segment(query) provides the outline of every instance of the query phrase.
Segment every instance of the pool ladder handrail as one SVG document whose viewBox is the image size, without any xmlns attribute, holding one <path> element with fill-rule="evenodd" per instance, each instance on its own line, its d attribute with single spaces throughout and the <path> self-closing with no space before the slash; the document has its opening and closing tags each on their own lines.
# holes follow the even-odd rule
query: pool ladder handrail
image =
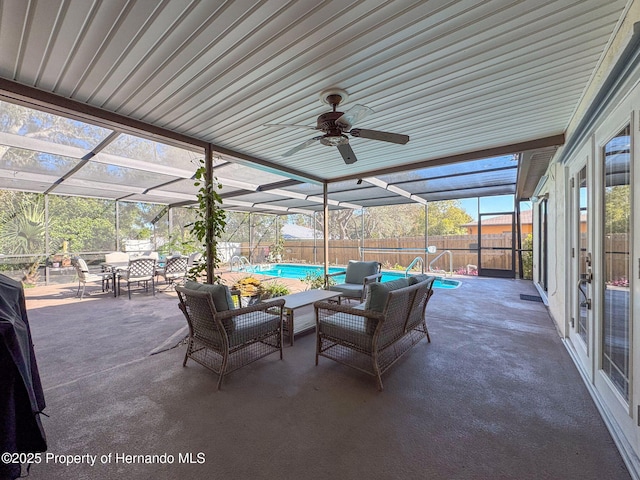
<svg viewBox="0 0 640 480">
<path fill-rule="evenodd" d="M 429 269 L 428 267 L 429 272 L 433 271 L 432 268 L 432 264 L 434 263 L 444 255 L 448 253 L 449 257 L 450 268 L 448 272 L 444 272 L 445 276 L 452 276 L 453 274 L 453 262 L 452 253 L 450 250 L 446 250 L 442 252 L 432 260 L 429 264 Z"/>
<path fill-rule="evenodd" d="M 233 268 L 234 264 L 238 264 L 238 271 L 249 271 L 253 268 L 250 262 L 245 256 L 234 255 L 231 259 L 229 263 L 230 267 L 230 272 L 234 272 Z"/>
<path fill-rule="evenodd" d="M 424 269 L 425 263 L 423 258 L 419 256 L 417 256 L 410 264 L 405 271 L 405 277 L 409 277 L 409 272 L 419 261 L 421 264 L 421 273 L 424 274 Z"/>
</svg>

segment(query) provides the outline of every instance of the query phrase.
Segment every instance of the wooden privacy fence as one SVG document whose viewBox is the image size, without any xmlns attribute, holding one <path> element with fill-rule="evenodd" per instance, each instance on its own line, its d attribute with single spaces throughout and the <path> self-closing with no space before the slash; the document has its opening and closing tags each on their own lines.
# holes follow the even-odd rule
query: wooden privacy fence
<svg viewBox="0 0 640 480">
<path fill-rule="evenodd" d="M 436 247 L 436 254 L 425 253 L 425 237 L 404 237 L 380 239 L 365 239 L 364 243 L 360 240 L 329 240 L 329 264 L 344 265 L 351 260 L 375 260 L 381 262 L 385 268 L 405 268 L 418 256 L 426 258 L 427 265 L 443 251 L 448 250 L 452 251 L 454 271 L 466 269 L 468 265 L 478 265 L 478 235 L 445 235 L 441 236 L 429 236 L 427 245 Z M 323 240 L 304 239 L 284 240 L 283 262 L 317 264 L 324 263 Z M 483 268 L 510 269 L 510 251 L 486 250 L 483 254 Z M 252 263 L 263 263 L 268 256 L 270 244 L 256 244 L 250 249 L 247 242 L 241 244 L 241 254 L 250 259 Z M 483 247 L 507 247 L 511 245 L 511 234 L 483 235 Z M 431 267 L 435 269 L 449 271 L 449 260 L 447 256 L 443 256 Z"/>
</svg>

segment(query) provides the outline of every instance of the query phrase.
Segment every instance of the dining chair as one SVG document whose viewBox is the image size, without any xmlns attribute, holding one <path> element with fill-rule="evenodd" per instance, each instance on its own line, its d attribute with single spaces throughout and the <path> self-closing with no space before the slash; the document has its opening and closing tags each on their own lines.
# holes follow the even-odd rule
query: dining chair
<svg viewBox="0 0 640 480">
<path fill-rule="evenodd" d="M 123 280 L 127 282 L 128 296 L 131 300 L 131 284 L 137 284 L 139 285 L 144 284 L 145 291 L 148 291 L 149 282 L 151 282 L 153 296 L 155 296 L 155 269 L 156 261 L 154 258 L 146 257 L 138 257 L 130 260 L 128 268 L 119 272 L 118 279 L 118 290 L 120 290 L 120 281 Z"/>
<path fill-rule="evenodd" d="M 76 295 L 80 294 L 80 298 L 83 299 L 85 292 L 87 282 L 101 282 L 103 292 L 109 288 L 109 282 L 111 278 L 111 274 L 106 272 L 96 273 L 91 273 L 85 260 L 79 257 L 75 257 L 72 262 L 75 268 L 79 283 Z"/>
<path fill-rule="evenodd" d="M 166 283 L 169 285 L 173 284 L 175 281 L 184 279 L 187 273 L 187 267 L 188 257 L 179 255 L 166 258 L 164 267 L 156 269 L 156 275 L 164 278 Z"/>
</svg>

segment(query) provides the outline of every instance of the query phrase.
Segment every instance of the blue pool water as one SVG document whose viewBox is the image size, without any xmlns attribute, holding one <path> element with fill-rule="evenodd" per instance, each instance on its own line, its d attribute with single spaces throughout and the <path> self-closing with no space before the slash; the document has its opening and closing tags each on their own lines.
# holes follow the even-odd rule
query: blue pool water
<svg viewBox="0 0 640 480">
<path fill-rule="evenodd" d="M 317 273 L 322 275 L 324 270 L 322 266 L 316 266 L 292 264 L 272 264 L 265 266 L 257 266 L 251 267 L 249 271 L 263 275 L 274 276 L 278 277 L 303 280 L 308 273 Z M 434 283 L 434 288 L 451 289 L 459 287 L 461 282 L 456 280 L 444 279 L 438 276 Z M 404 272 L 395 272 L 383 271 L 382 282 L 388 281 L 404 277 Z M 329 273 L 334 273 L 344 271 L 344 268 L 338 267 L 329 267 Z M 333 277 L 338 284 L 344 281 L 344 275 Z"/>
</svg>

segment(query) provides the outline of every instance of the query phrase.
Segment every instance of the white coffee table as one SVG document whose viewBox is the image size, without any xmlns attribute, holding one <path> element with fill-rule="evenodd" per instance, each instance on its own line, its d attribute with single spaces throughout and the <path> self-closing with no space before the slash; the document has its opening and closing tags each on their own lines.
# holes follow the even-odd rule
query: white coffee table
<svg viewBox="0 0 640 480">
<path fill-rule="evenodd" d="M 293 346 L 295 335 L 315 329 L 316 324 L 313 303 L 319 301 L 326 300 L 339 297 L 340 292 L 321 290 L 315 289 L 291 294 L 276 298 L 285 300 L 283 320 L 283 332 L 289 336 L 291 346 Z"/>
</svg>

